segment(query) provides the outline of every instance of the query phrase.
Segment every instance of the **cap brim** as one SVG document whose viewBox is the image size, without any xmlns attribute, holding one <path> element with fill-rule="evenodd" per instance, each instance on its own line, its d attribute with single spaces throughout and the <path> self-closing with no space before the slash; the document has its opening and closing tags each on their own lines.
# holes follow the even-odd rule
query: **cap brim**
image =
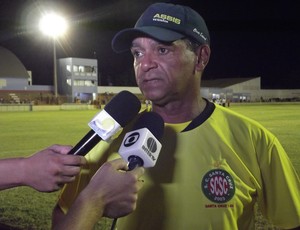
<svg viewBox="0 0 300 230">
<path fill-rule="evenodd" d="M 126 29 L 122 30 L 116 34 L 112 40 L 112 47 L 115 52 L 119 53 L 127 51 L 131 48 L 132 41 L 137 37 L 144 36 L 150 37 L 162 42 L 172 42 L 181 38 L 186 37 L 182 34 L 178 33 L 174 31 L 159 27 L 149 26 L 147 27 L 143 27 Z"/>
</svg>

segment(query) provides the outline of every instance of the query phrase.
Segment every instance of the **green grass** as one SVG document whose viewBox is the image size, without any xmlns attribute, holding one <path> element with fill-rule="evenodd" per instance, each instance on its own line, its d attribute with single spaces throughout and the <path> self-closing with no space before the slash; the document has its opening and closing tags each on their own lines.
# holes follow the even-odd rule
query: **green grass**
<svg viewBox="0 0 300 230">
<path fill-rule="evenodd" d="M 235 111 L 245 115 L 259 122 L 276 135 L 287 152 L 299 176 L 300 173 L 300 155 L 299 151 L 300 147 L 300 103 L 282 103 L 268 104 L 263 103 L 259 104 L 234 104 L 229 108 Z"/>
<path fill-rule="evenodd" d="M 0 158 L 23 156 L 28 156 L 39 150 L 43 149 L 53 144 L 68 144 L 73 145 L 77 143 L 89 129 L 87 124 L 98 111 L 59 111 L 37 112 L 8 112 L 0 113 L 0 138 L 1 142 L 0 149 Z M 1 201 L 0 216 L 0 222 L 23 229 L 49 229 L 51 221 L 51 213 L 57 199 L 58 192 L 54 193 L 40 193 L 30 188 L 22 187 L 6 190 L 1 192 L 0 201 Z"/>
<path fill-rule="evenodd" d="M 30 155 L 37 151 L 54 144 L 68 144 L 72 145 L 76 144 L 89 129 L 87 124 L 98 111 L 95 110 L 91 111 L 58 111 L 36 112 L 6 112 L 0 113 L 0 158 L 4 158 Z M 40 193 L 30 188 L 24 187 L 21 187 L 12 189 L 1 191 L 0 200 L 1 204 L 0 211 L 0 222 L 21 229 L 50 229 L 51 217 L 51 213 L 57 199 L 58 192 L 52 193 Z M 246 115 L 258 121 L 275 134 L 279 139 L 287 151 L 297 171 L 300 172 L 300 159 L 299 155 L 300 143 L 300 104 L 232 104 L 230 109 Z M 259 224 L 257 229 L 272 229 L 260 215 L 258 219 Z M 109 229 L 110 221 L 105 219 L 99 223 L 95 229 Z"/>
</svg>

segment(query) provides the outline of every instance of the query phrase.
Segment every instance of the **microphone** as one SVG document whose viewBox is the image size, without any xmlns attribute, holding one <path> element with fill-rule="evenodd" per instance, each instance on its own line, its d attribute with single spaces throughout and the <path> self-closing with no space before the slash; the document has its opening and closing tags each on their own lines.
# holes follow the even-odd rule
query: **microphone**
<svg viewBox="0 0 300 230">
<path fill-rule="evenodd" d="M 164 132 L 164 122 L 160 115 L 154 112 L 147 112 L 140 115 L 133 128 L 133 131 L 129 132 L 125 135 L 121 145 L 119 149 L 119 153 L 124 160 L 128 162 L 129 171 L 141 166 L 146 168 L 155 166 L 159 154 L 162 146 L 159 141 L 162 137 Z"/>
<path fill-rule="evenodd" d="M 126 133 L 123 140 L 118 152 L 124 160 L 128 162 L 128 171 L 130 171 L 137 167 L 144 167 L 146 168 L 155 166 L 162 146 L 159 141 L 162 137 L 164 132 L 164 122 L 160 115 L 154 112 L 145 112 L 138 118 L 133 128 L 133 131 Z M 112 223 L 111 230 L 114 230 L 117 222 L 117 218 L 115 218 Z"/>
<path fill-rule="evenodd" d="M 103 110 L 96 115 L 94 117 L 88 124 L 91 129 L 69 152 L 68 154 L 79 155 L 85 156 L 99 141 L 103 140 L 108 142 L 112 140 L 118 136 L 122 132 L 122 128 L 130 122 L 137 115 L 141 108 L 141 104 L 138 98 L 133 94 L 128 91 L 122 91 L 114 96 L 104 108 Z"/>
</svg>

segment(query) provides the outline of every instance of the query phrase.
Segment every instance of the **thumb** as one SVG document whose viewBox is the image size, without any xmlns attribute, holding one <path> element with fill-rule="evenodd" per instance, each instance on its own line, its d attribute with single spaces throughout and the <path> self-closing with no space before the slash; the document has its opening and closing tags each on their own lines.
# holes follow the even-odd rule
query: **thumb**
<svg viewBox="0 0 300 230">
<path fill-rule="evenodd" d="M 114 169 L 118 170 L 122 170 L 126 171 L 128 170 L 127 163 L 126 161 L 121 158 L 120 158 L 113 160 L 109 161 L 112 165 Z"/>
</svg>

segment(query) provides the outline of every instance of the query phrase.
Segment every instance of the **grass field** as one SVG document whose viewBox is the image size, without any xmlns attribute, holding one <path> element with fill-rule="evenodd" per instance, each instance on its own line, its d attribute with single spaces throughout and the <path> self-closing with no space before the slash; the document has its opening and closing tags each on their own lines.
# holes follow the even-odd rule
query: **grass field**
<svg viewBox="0 0 300 230">
<path fill-rule="evenodd" d="M 1 141 L 0 150 L 0 158 L 23 156 L 28 156 L 35 152 L 55 143 L 75 145 L 89 129 L 87 124 L 98 111 L 94 110 L 92 111 L 59 111 L 37 112 L 6 112 L 0 113 L 0 137 Z M 39 193 L 30 188 L 22 187 L 2 191 L 0 197 L 0 222 L 15 227 L 14 229 L 50 229 L 51 216 L 51 212 L 56 202 L 58 192 L 54 193 Z M 232 104 L 230 109 L 246 115 L 258 121 L 275 134 L 279 139 L 287 151 L 298 173 L 300 173 L 300 104 Z M 105 219 L 95 229 L 108 229 L 110 221 Z M 259 217 L 260 224 L 257 229 L 273 229 L 269 226 L 263 226 L 268 224 Z"/>
</svg>

